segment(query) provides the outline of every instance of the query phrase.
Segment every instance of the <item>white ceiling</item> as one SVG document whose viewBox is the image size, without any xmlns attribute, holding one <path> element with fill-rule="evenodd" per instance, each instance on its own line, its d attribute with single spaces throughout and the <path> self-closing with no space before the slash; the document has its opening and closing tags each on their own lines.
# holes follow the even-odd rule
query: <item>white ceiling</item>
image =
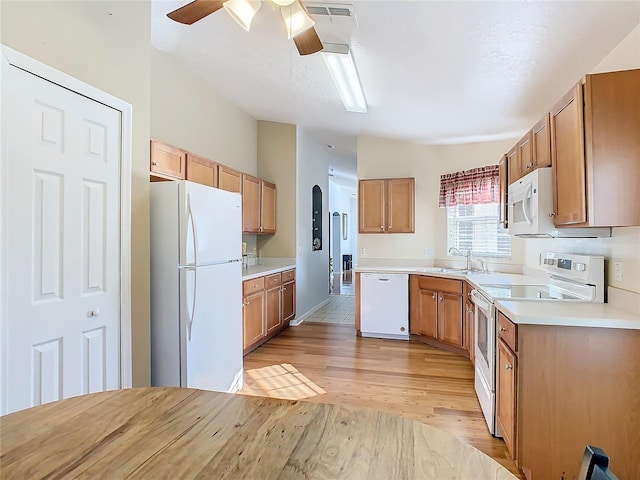
<svg viewBox="0 0 640 480">
<path fill-rule="evenodd" d="M 341 2 L 354 5 L 357 21 L 323 21 L 317 18 L 316 29 L 323 42 L 350 43 L 369 108 L 368 114 L 346 113 L 320 54 L 300 57 L 292 41 L 287 40 L 281 15 L 270 1 L 264 1 L 249 32 L 242 30 L 223 9 L 188 27 L 169 20 L 165 14 L 190 1 L 154 1 L 152 5 L 152 45 L 172 55 L 191 70 L 205 79 L 212 88 L 257 119 L 297 124 L 310 131 L 320 142 L 336 146 L 331 153 L 346 161 L 338 162 L 347 175 L 355 173 L 356 135 L 363 134 L 435 144 L 494 140 L 519 136 L 536 122 L 542 114 L 640 22 L 640 1 L 473 1 L 363 1 Z"/>
</svg>

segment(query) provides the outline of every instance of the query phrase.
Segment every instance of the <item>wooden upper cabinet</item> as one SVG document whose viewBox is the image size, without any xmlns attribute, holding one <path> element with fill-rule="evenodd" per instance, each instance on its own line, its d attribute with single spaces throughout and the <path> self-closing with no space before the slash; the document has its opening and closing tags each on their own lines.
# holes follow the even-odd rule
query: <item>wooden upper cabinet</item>
<svg viewBox="0 0 640 480">
<path fill-rule="evenodd" d="M 242 173 L 236 170 L 230 168 L 223 165 L 219 165 L 218 170 L 218 188 L 231 192 L 242 193 Z"/>
<path fill-rule="evenodd" d="M 155 140 L 151 140 L 150 171 L 161 176 L 166 176 L 178 179 L 185 179 L 186 161 L 186 152 L 180 149 Z"/>
<path fill-rule="evenodd" d="M 637 190 L 640 183 L 640 69 L 587 75 L 584 86 L 584 103 L 586 162 L 587 169 L 588 221 L 590 226 L 640 226 L 640 202 Z"/>
<path fill-rule="evenodd" d="M 533 137 L 532 131 L 528 131 L 518 143 L 518 155 L 519 167 L 520 169 L 518 179 L 534 170 L 534 160 Z"/>
<path fill-rule="evenodd" d="M 386 221 L 385 214 L 385 180 L 377 179 L 359 180 L 359 233 L 384 233 Z"/>
<path fill-rule="evenodd" d="M 413 233 L 415 230 L 415 216 L 414 212 L 415 198 L 415 178 L 402 178 L 400 179 L 391 179 L 387 180 L 386 190 L 387 198 L 387 217 L 388 221 L 387 230 L 388 233 Z"/>
<path fill-rule="evenodd" d="M 508 165 L 508 173 L 509 177 L 508 184 L 512 184 L 520 178 L 520 163 L 518 153 L 519 155 L 519 145 L 517 144 L 506 154 Z"/>
<path fill-rule="evenodd" d="M 186 171 L 186 180 L 198 183 L 212 187 L 218 187 L 218 167 L 217 163 L 190 153 L 187 153 L 186 160 L 187 164 Z"/>
<path fill-rule="evenodd" d="M 275 234 L 276 230 L 276 185 L 262 180 L 260 184 L 261 195 L 260 208 L 260 227 L 261 233 L 268 234 Z"/>
<path fill-rule="evenodd" d="M 508 164 L 507 155 L 504 155 L 499 162 L 499 196 L 500 200 L 499 215 L 499 222 L 504 229 L 508 228 L 508 197 L 507 199 L 508 191 Z"/>
<path fill-rule="evenodd" d="M 533 160 L 534 164 L 533 169 L 547 167 L 551 166 L 551 155 L 550 126 L 550 116 L 548 112 L 532 129 L 533 149 Z"/>
<path fill-rule="evenodd" d="M 415 233 L 415 178 L 397 178 L 395 179 L 368 179 L 359 181 L 359 233 Z"/>
<path fill-rule="evenodd" d="M 260 179 L 246 174 L 242 174 L 242 227 L 243 233 L 260 233 Z"/>
<path fill-rule="evenodd" d="M 551 111 L 550 131 L 551 135 L 551 155 L 553 170 L 553 188 L 554 196 L 553 200 L 555 216 L 554 220 L 555 226 L 568 225 L 581 226 L 586 224 L 587 220 L 586 201 L 586 170 L 584 146 L 583 95 L 582 84 L 577 84 Z"/>
</svg>

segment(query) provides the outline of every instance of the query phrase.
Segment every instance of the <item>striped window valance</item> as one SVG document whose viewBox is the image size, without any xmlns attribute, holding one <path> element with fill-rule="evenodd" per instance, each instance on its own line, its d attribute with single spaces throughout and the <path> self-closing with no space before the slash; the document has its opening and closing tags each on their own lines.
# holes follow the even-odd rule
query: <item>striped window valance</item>
<svg viewBox="0 0 640 480">
<path fill-rule="evenodd" d="M 490 165 L 469 170 L 441 175 L 439 202 L 440 207 L 463 205 L 495 203 L 499 203 L 499 169 L 498 165 Z"/>
</svg>

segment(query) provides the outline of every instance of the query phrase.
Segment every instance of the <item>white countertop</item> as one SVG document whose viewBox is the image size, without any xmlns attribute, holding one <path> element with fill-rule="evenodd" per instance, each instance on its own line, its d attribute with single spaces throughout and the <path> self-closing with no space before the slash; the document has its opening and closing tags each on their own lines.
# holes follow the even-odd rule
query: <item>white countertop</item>
<svg viewBox="0 0 640 480">
<path fill-rule="evenodd" d="M 516 324 L 546 325 L 563 326 L 629 329 L 640 330 L 640 315 L 624 311 L 605 303 L 587 303 L 568 301 L 520 301 L 496 300 L 495 304 L 497 308 Z"/>
<path fill-rule="evenodd" d="M 262 264 L 252 265 L 247 268 L 242 270 L 242 277 L 243 281 L 288 270 L 295 268 L 295 260 L 287 259 L 264 259 Z"/>
</svg>

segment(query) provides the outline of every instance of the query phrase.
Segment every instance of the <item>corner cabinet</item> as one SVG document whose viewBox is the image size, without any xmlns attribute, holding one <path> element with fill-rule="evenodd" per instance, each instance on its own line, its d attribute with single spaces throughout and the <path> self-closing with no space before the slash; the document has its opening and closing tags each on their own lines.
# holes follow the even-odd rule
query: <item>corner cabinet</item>
<svg viewBox="0 0 640 480">
<path fill-rule="evenodd" d="M 359 181 L 359 233 L 415 233 L 415 178 L 395 178 L 393 179 L 367 179 Z"/>
<path fill-rule="evenodd" d="M 410 275 L 410 333 L 426 343 L 444 347 L 467 356 L 463 349 L 465 345 L 465 339 L 463 315 L 463 281 L 417 275 Z"/>
<path fill-rule="evenodd" d="M 276 231 L 276 185 L 246 174 L 242 174 L 242 193 L 243 197 L 242 202 L 242 217 L 243 233 L 264 234 L 274 234 Z"/>
<path fill-rule="evenodd" d="M 295 269 L 285 271 L 243 281 L 243 350 L 245 355 L 258 347 L 288 326 L 290 321 L 295 317 Z"/>
<path fill-rule="evenodd" d="M 640 202 L 629 200 L 630 192 L 635 192 L 640 180 L 640 110 L 640 69 L 589 75 L 558 102 L 550 114 L 551 157 L 553 170 L 555 226 L 600 226 L 607 227 L 640 225 Z"/>
</svg>

